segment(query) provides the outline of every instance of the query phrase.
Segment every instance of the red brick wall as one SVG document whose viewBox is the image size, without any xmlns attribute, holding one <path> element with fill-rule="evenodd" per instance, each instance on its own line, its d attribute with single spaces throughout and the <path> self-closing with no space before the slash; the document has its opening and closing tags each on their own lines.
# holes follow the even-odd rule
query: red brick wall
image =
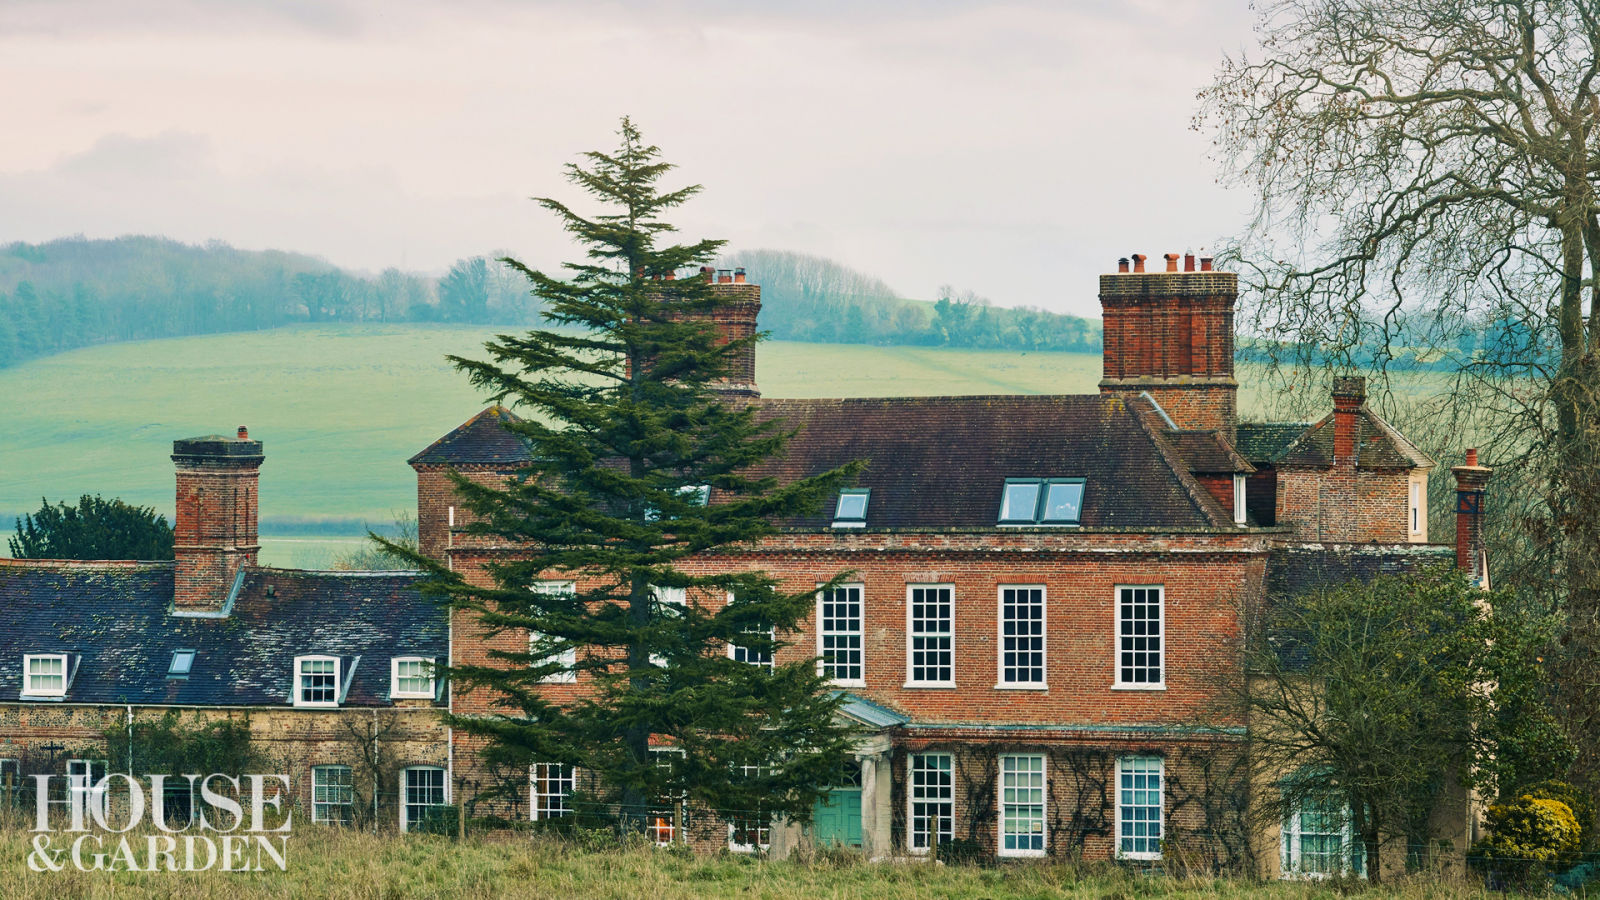
<svg viewBox="0 0 1600 900">
<path fill-rule="evenodd" d="M 1353 470 L 1347 467 L 1332 467 L 1328 469 L 1280 469 L 1277 478 L 1277 524 L 1294 526 L 1296 539 L 1311 541 L 1356 542 L 1404 542 L 1409 540 L 1409 474 L 1403 470 Z"/>
<path fill-rule="evenodd" d="M 180 462 L 176 470 L 175 571 L 175 602 L 178 607 L 192 609 L 220 609 L 232 587 L 235 576 L 242 567 L 257 564 L 258 547 L 259 466 L 233 463 Z"/>
<path fill-rule="evenodd" d="M 459 504 L 445 466 L 431 465 L 417 465 L 417 521 L 420 552 L 424 555 L 442 561 L 451 542 L 450 527 L 450 506 L 455 505 L 455 522 L 458 527 L 466 525 L 474 518 L 471 513 Z M 500 483 L 510 476 L 504 471 L 486 467 L 467 467 L 460 472 L 476 483 L 488 485 Z"/>
<path fill-rule="evenodd" d="M 1147 390 L 1182 429 L 1232 429 L 1237 421 L 1237 384 L 1234 378 L 1233 306 L 1237 295 L 1237 275 L 1218 272 L 1189 272 L 1181 273 L 1131 273 L 1100 276 L 1100 296 L 1103 313 L 1103 392 L 1134 395 Z"/>
</svg>

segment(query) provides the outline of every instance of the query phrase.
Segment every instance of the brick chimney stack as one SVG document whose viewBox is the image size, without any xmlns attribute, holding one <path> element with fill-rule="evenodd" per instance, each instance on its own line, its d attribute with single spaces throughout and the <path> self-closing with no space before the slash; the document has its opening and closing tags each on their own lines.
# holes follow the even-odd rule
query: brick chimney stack
<svg viewBox="0 0 1600 900">
<path fill-rule="evenodd" d="M 1354 465 L 1357 451 L 1356 442 L 1357 419 L 1366 397 L 1364 376 L 1336 376 L 1333 380 L 1332 394 L 1334 409 L 1334 466 Z"/>
<path fill-rule="evenodd" d="M 1468 449 L 1466 453 L 1465 464 L 1451 469 L 1456 481 L 1456 560 L 1458 568 L 1466 572 L 1482 586 L 1487 587 L 1487 572 L 1482 520 L 1485 510 L 1485 489 L 1493 469 L 1479 465 L 1477 449 Z"/>
<path fill-rule="evenodd" d="M 752 338 L 757 332 L 757 319 L 761 306 L 759 285 L 746 280 L 746 271 L 739 267 L 725 277 L 720 275 L 711 287 L 718 301 L 710 315 L 718 333 L 718 346 L 726 345 L 729 341 Z M 756 348 L 754 342 L 750 342 L 731 359 L 727 376 L 714 385 L 721 394 L 754 399 L 760 396 L 756 380 L 755 362 Z"/>
<path fill-rule="evenodd" d="M 262 442 L 250 439 L 246 427 L 240 426 L 235 436 L 213 435 L 174 441 L 172 457 L 176 467 L 176 495 L 174 608 L 183 612 L 220 612 L 242 567 L 256 565 L 258 549 L 258 471 L 263 460 Z"/>
<path fill-rule="evenodd" d="M 1237 421 L 1237 382 L 1234 376 L 1233 308 L 1238 294 L 1236 274 L 1210 271 L 1210 258 L 1201 259 L 1201 271 L 1178 269 L 1179 253 L 1165 254 L 1166 272 L 1146 273 L 1143 254 L 1132 254 L 1132 272 L 1119 263 L 1118 272 L 1099 277 L 1104 339 L 1102 393 L 1135 396 L 1147 390 L 1182 429 L 1223 430 L 1231 441 Z"/>
</svg>

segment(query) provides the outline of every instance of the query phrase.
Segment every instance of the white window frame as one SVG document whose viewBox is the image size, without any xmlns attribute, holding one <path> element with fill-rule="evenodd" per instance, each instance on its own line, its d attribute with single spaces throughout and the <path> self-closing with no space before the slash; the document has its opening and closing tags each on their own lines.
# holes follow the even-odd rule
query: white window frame
<svg viewBox="0 0 1600 900">
<path fill-rule="evenodd" d="M 1049 816 L 1048 769 L 1046 757 L 1042 754 L 1002 754 L 999 760 L 999 834 L 998 855 L 1004 857 L 1042 857 L 1047 855 L 1049 846 L 1048 829 Z M 1036 848 L 1006 848 L 1006 841 L 1008 834 L 1008 812 L 1013 807 L 1037 807 L 1039 811 L 1037 819 L 1030 817 L 1027 821 L 1038 825 L 1037 829 L 1015 833 L 1019 839 L 1038 834 L 1040 847 Z M 1007 786 L 1007 763 L 1027 760 L 1030 768 L 1009 773 L 1018 776 L 1027 776 L 1031 782 L 1033 776 L 1037 775 L 1038 785 Z M 1014 791 L 1038 791 L 1039 803 L 1007 802 L 1007 789 Z M 1037 762 L 1037 772 L 1031 767 Z"/>
<path fill-rule="evenodd" d="M 1246 500 L 1246 490 L 1247 476 L 1236 472 L 1233 476 L 1233 518 L 1236 525 L 1242 526 L 1247 524 L 1248 518 Z"/>
<path fill-rule="evenodd" d="M 1013 690 L 1048 690 L 1048 607 L 1046 586 L 1042 584 L 1002 584 L 998 586 L 996 611 L 997 623 L 996 658 L 997 668 L 996 689 Z M 1037 591 L 1039 598 L 1040 656 L 1039 681 L 1008 681 L 1006 677 L 1006 639 L 1011 636 L 1006 633 L 1005 596 L 1007 590 L 1018 591 Z M 1015 635 L 1020 638 L 1031 636 Z"/>
<path fill-rule="evenodd" d="M 325 764 L 312 766 L 312 822 L 320 824 L 332 824 L 346 826 L 353 824 L 354 795 L 353 770 L 351 766 L 339 764 Z M 344 773 L 345 779 L 343 783 L 327 783 L 322 778 L 336 771 Z M 329 816 L 329 811 L 343 809 L 343 815 Z M 344 799 L 325 799 L 330 795 Z"/>
<path fill-rule="evenodd" d="M 651 590 L 657 603 L 666 606 L 674 606 L 685 610 L 688 604 L 687 597 L 687 589 L 683 588 L 652 586 Z M 666 668 L 670 662 L 664 655 L 653 653 L 649 655 L 650 664 L 658 668 Z"/>
<path fill-rule="evenodd" d="M 1027 477 L 1023 478 L 1007 478 L 1003 485 L 1000 507 L 997 513 L 997 526 L 1002 527 L 1049 527 L 1070 528 L 1081 527 L 1084 498 L 1087 492 L 1087 479 L 1083 477 L 1055 477 L 1041 478 Z M 1078 516 L 1075 520 L 1055 519 L 1045 519 L 1045 513 L 1051 487 L 1077 485 L 1080 489 L 1078 495 Z M 1010 518 L 1005 517 L 1007 495 L 1011 487 L 1019 485 L 1031 485 L 1035 487 L 1032 511 L 1027 518 L 1014 516 Z"/>
<path fill-rule="evenodd" d="M 559 653 L 537 658 L 544 662 L 554 656 L 563 669 L 545 676 L 538 681 L 542 684 L 571 684 L 577 682 L 577 648 L 574 646 L 563 649 Z M 576 596 L 576 585 L 573 580 L 557 580 L 542 580 L 534 583 L 533 590 L 542 594 Z M 545 636 L 535 631 L 529 630 L 529 654 L 537 657 L 540 645 Z"/>
<path fill-rule="evenodd" d="M 955 770 L 953 754 L 942 752 L 909 754 L 907 764 L 907 849 L 910 854 L 924 855 L 937 845 L 954 839 L 954 798 Z M 918 776 L 927 773 L 946 776 L 948 785 L 924 783 L 918 784 Z M 942 811 L 935 816 L 917 814 L 918 805 L 944 807 Z M 944 760 L 944 768 L 925 766 L 921 764 L 935 759 Z M 934 827 L 929 827 L 929 819 L 933 820 Z"/>
<path fill-rule="evenodd" d="M 70 656 L 65 653 L 43 653 L 41 654 L 24 654 L 22 673 L 23 678 L 22 689 L 19 695 L 23 697 L 54 698 L 65 698 L 70 672 Z M 61 669 L 60 673 L 33 673 L 31 669 L 34 662 L 52 660 L 59 662 Z M 60 677 L 60 689 L 38 689 L 33 686 L 34 677 L 49 678 Z"/>
<path fill-rule="evenodd" d="M 1112 688 L 1116 690 L 1143 690 L 1160 691 L 1166 689 L 1166 675 L 1168 671 L 1167 632 L 1165 617 L 1166 588 L 1161 584 L 1120 584 L 1115 586 L 1113 602 L 1114 668 L 1114 680 Z M 1154 652 L 1158 655 L 1159 681 L 1124 681 L 1123 652 L 1140 652 L 1135 650 L 1124 651 L 1123 619 L 1122 614 L 1123 592 L 1130 590 L 1152 590 L 1157 592 L 1156 607 L 1157 611 L 1156 624 L 1159 649 Z M 1129 639 L 1141 636 L 1129 635 Z M 1149 638 L 1148 634 L 1141 637 Z"/>
<path fill-rule="evenodd" d="M 1423 533 L 1422 520 L 1422 482 L 1411 478 L 1408 482 L 1408 498 L 1409 534 L 1418 535 Z"/>
<path fill-rule="evenodd" d="M 950 583 L 906 584 L 905 604 L 906 626 L 906 665 L 904 686 L 908 688 L 932 688 L 947 689 L 956 687 L 955 647 L 956 625 L 955 619 L 956 607 L 955 585 Z M 915 679 L 915 653 L 914 644 L 917 637 L 922 636 L 938 637 L 940 633 L 934 632 L 919 633 L 914 630 L 915 622 L 913 615 L 913 595 L 916 590 L 943 590 L 948 592 L 949 618 L 948 647 L 944 652 L 949 654 L 950 679 L 945 681 Z"/>
<path fill-rule="evenodd" d="M 660 801 L 659 808 L 665 811 L 666 815 L 662 816 L 653 811 L 647 811 L 646 815 L 649 820 L 646 830 L 657 847 L 667 847 L 679 840 L 677 825 L 681 822 L 686 832 L 688 827 L 688 814 L 685 808 L 685 796 L 681 793 L 678 798 Z M 647 755 L 654 760 L 656 766 L 670 769 L 672 764 L 668 758 L 674 756 L 681 757 L 685 754 L 681 748 L 673 746 L 648 747 Z"/>
<path fill-rule="evenodd" d="M 730 852 L 743 853 L 763 853 L 769 850 L 771 845 L 771 832 L 773 825 L 771 816 L 763 812 L 758 806 L 753 819 L 748 816 L 733 816 L 734 821 L 727 822 L 729 839 L 728 844 Z M 749 825 L 752 820 L 756 823 L 754 828 L 745 828 L 746 833 L 754 829 L 757 839 L 755 843 L 741 843 L 734 840 L 739 830 L 738 823 Z M 741 766 L 741 773 L 746 777 L 762 775 L 765 767 L 757 766 Z M 760 840 L 764 836 L 766 841 Z"/>
<path fill-rule="evenodd" d="M 336 656 L 322 654 L 297 656 L 294 658 L 293 683 L 293 706 L 300 708 L 338 708 L 342 684 L 343 668 L 341 659 Z M 303 670 L 303 664 L 309 662 L 332 662 L 333 696 L 329 701 L 304 700 L 304 679 L 306 674 Z M 327 673 L 310 673 L 320 675 Z"/>
<path fill-rule="evenodd" d="M 763 666 L 770 671 L 775 670 L 776 647 L 766 652 L 766 659 L 762 660 L 741 659 L 741 655 L 756 652 L 730 641 L 727 644 L 727 654 L 730 659 L 755 665 Z M 764 630 L 769 641 L 776 641 L 776 626 L 769 626 Z M 745 633 L 758 635 L 762 633 L 762 629 L 753 629 L 746 627 Z M 729 593 L 726 600 L 731 606 L 735 601 L 735 594 Z"/>
<path fill-rule="evenodd" d="M 572 814 L 571 800 L 576 788 L 576 767 L 557 763 L 535 763 L 530 766 L 530 817 L 532 821 L 549 821 L 563 818 Z M 552 801 L 559 801 L 559 811 L 556 806 Z"/>
<path fill-rule="evenodd" d="M 390 695 L 391 699 L 433 699 L 437 690 L 437 683 L 435 671 L 435 661 L 430 658 L 417 656 L 392 657 L 391 664 L 391 680 Z M 408 663 L 419 663 L 423 664 L 428 686 L 424 691 L 406 691 L 401 689 L 401 666 Z M 404 676 L 413 679 L 419 676 Z"/>
<path fill-rule="evenodd" d="M 816 596 L 817 646 L 818 671 L 836 687 L 865 687 L 865 587 L 863 583 L 839 584 L 833 591 L 854 591 L 855 619 L 857 626 L 854 631 L 827 629 L 824 623 L 850 617 L 833 616 L 825 618 L 824 611 L 825 603 L 837 605 L 840 601 L 828 597 L 829 591 L 819 590 Z M 826 647 L 827 638 L 854 640 L 854 648 L 847 646 L 841 649 L 845 653 L 854 652 L 858 660 L 853 666 L 846 662 L 843 667 L 859 669 L 858 678 L 835 678 L 839 665 L 827 662 L 827 655 L 831 652 L 842 652 L 840 647 Z"/>
<path fill-rule="evenodd" d="M 446 806 L 450 805 L 451 780 L 445 767 L 430 765 L 417 765 L 402 768 L 399 774 L 399 825 L 401 833 L 409 832 L 412 825 L 409 814 L 409 808 L 414 805 L 421 806 Z M 411 802 L 408 785 L 409 773 L 415 771 L 435 771 L 441 773 L 443 797 L 442 803 L 427 803 L 415 804 Z M 432 786 L 427 787 L 430 791 Z"/>
<path fill-rule="evenodd" d="M 836 498 L 834 516 L 831 527 L 838 529 L 859 529 L 866 527 L 866 517 L 870 507 L 871 492 L 869 488 L 845 488 L 840 490 Z M 862 513 L 860 517 L 841 517 L 840 513 L 844 504 L 846 497 L 862 497 Z"/>
<path fill-rule="evenodd" d="M 1167 784 L 1163 758 L 1158 756 L 1124 756 L 1118 758 L 1115 766 L 1114 799 L 1114 834 L 1115 858 L 1135 860 L 1158 860 L 1162 858 L 1161 844 L 1165 839 L 1165 791 Z M 1123 777 L 1125 773 L 1136 775 L 1150 775 L 1149 765 L 1152 761 L 1157 780 L 1156 801 L 1156 833 L 1153 838 L 1156 843 L 1156 850 L 1124 850 L 1124 840 L 1150 840 L 1152 836 L 1124 835 L 1124 809 L 1135 805 L 1148 810 L 1149 804 L 1124 803 Z"/>
<path fill-rule="evenodd" d="M 1303 829 L 1304 801 L 1289 810 L 1281 827 L 1280 878 L 1287 880 L 1315 880 L 1352 875 L 1362 878 L 1366 877 L 1364 849 L 1355 841 L 1348 806 L 1341 806 L 1343 818 L 1339 833 L 1341 850 L 1336 871 L 1322 872 L 1303 871 L 1304 853 L 1303 840 L 1307 833 Z M 1314 832 L 1318 835 L 1330 835 L 1334 832 Z"/>
</svg>

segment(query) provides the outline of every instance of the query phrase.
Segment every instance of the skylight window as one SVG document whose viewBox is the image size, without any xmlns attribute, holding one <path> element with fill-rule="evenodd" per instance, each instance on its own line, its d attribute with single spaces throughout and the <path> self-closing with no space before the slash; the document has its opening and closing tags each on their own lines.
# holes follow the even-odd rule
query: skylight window
<svg viewBox="0 0 1600 900">
<path fill-rule="evenodd" d="M 1007 479 L 1003 491 L 999 519 L 1000 524 L 1014 524 L 1077 525 L 1080 519 L 1085 480 L 1081 478 L 1063 478 L 1037 479 Z"/>
<path fill-rule="evenodd" d="M 833 527 L 864 527 L 870 496 L 870 489 L 860 488 L 841 489 L 838 499 L 833 523 Z"/>
<path fill-rule="evenodd" d="M 174 651 L 171 658 L 167 678 L 187 678 L 191 671 L 196 655 L 196 651 L 191 649 L 180 649 Z"/>
</svg>

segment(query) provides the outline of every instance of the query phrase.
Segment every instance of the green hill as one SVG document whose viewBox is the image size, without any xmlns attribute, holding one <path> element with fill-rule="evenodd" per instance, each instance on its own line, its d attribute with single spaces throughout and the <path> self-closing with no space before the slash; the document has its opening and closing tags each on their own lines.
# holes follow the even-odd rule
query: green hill
<svg viewBox="0 0 1600 900">
<path fill-rule="evenodd" d="M 0 528 L 41 502 L 93 493 L 172 511 L 171 440 L 244 426 L 267 444 L 261 503 L 267 563 L 323 565 L 339 541 L 357 541 L 365 525 L 391 522 L 394 511 L 414 508 L 414 477 L 404 460 L 485 404 L 443 360 L 446 353 L 473 354 L 494 330 L 483 326 L 413 325 L 299 325 L 275 330 L 112 344 L 58 354 L 0 370 L 0 395 L 10 399 L 0 439 Z M 1100 373 L 1098 355 L 772 342 L 761 347 L 758 376 L 768 396 L 1093 392 Z"/>
</svg>

